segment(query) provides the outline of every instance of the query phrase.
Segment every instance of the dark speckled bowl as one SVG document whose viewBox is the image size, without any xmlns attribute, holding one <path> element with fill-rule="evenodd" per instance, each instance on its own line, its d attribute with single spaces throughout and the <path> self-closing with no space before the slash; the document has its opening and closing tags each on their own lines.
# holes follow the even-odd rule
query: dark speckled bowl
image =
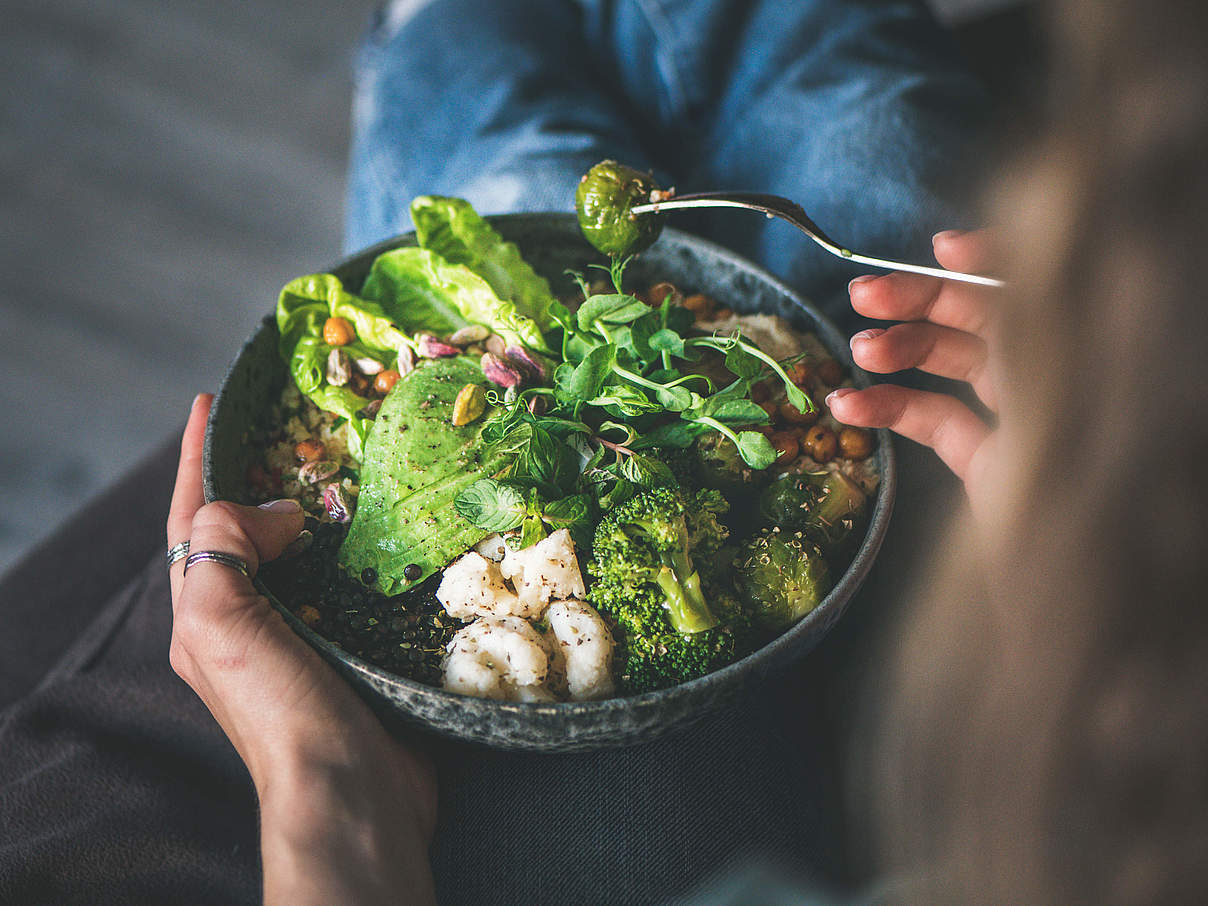
<svg viewBox="0 0 1208 906">
<path fill-rule="evenodd" d="M 547 704 L 504 703 L 462 696 L 404 679 L 363 661 L 317 635 L 276 602 L 270 589 L 262 588 L 292 626 L 384 716 L 398 717 L 449 737 L 505 748 L 552 752 L 578 751 L 638 743 L 687 725 L 736 700 L 745 686 L 758 682 L 807 653 L 836 622 L 866 576 L 885 534 L 897 485 L 894 458 L 887 432 L 881 431 L 877 451 L 883 475 L 865 538 L 850 566 L 824 601 L 806 618 L 754 654 L 715 673 L 671 689 L 630 698 L 594 702 Z M 835 328 L 794 292 L 751 263 L 714 244 L 668 228 L 654 246 L 633 262 L 627 274 L 637 286 L 663 278 L 683 287 L 706 292 L 738 312 L 775 312 L 816 333 L 839 361 L 854 371 L 846 341 Z M 255 451 L 245 444 L 249 424 L 262 423 L 288 376 L 276 353 L 277 330 L 271 316 L 249 339 L 230 368 L 212 410 L 205 442 L 205 499 L 249 502 L 244 476 Z M 567 214 L 521 214 L 489 218 L 500 234 L 518 244 L 528 262 L 554 283 L 556 293 L 570 289 L 564 270 L 602 261 L 582 240 L 574 216 Z M 411 234 L 363 251 L 338 265 L 331 271 L 353 290 L 359 287 L 377 254 L 397 246 L 415 244 Z M 867 376 L 854 370 L 857 385 L 867 386 Z"/>
</svg>

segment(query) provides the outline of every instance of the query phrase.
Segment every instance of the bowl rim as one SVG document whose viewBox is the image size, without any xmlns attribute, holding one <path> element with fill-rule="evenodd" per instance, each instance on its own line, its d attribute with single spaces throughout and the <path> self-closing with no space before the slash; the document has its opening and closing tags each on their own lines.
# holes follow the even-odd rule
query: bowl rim
<svg viewBox="0 0 1208 906">
<path fill-rule="evenodd" d="M 766 673 L 807 653 L 842 615 L 871 570 L 886 535 L 897 492 L 897 460 L 889 430 L 876 428 L 880 476 L 874 507 L 861 543 L 839 581 L 813 610 L 787 630 L 739 660 L 693 680 L 663 689 L 600 700 L 557 702 L 516 702 L 474 697 L 404 677 L 357 657 L 313 630 L 285 607 L 257 576 L 252 583 L 308 643 L 323 650 L 380 687 L 401 687 L 410 693 L 444 699 L 462 709 L 483 713 L 509 713 L 522 718 L 538 715 L 573 715 L 579 719 L 604 718 L 611 713 L 660 706 L 667 702 L 706 696 L 718 687 L 740 682 L 744 675 L 759 669 Z M 806 298 L 758 264 L 709 239 L 668 226 L 659 237 L 696 248 L 759 279 L 811 319 L 826 348 L 841 361 L 857 386 L 871 386 L 870 375 L 855 365 L 839 328 Z M 345 256 L 323 273 L 345 272 L 390 249 L 415 243 L 415 231 L 405 232 Z M 221 388 L 206 426 L 203 454 L 203 487 L 206 502 L 218 500 L 212 464 L 213 441 L 221 412 Z M 528 212 L 484 216 L 489 223 L 517 224 L 527 221 L 577 227 L 576 215 L 563 212 Z M 237 361 L 268 325 L 276 325 L 271 313 L 257 325 L 232 362 Z"/>
</svg>

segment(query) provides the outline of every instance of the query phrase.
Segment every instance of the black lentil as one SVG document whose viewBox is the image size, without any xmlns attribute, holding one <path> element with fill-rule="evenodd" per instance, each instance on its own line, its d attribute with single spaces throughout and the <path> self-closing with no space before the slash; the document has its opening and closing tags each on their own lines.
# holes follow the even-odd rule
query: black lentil
<svg viewBox="0 0 1208 906">
<path fill-rule="evenodd" d="M 338 551 L 348 527 L 324 521 L 313 527 L 314 541 L 309 549 L 291 559 L 271 562 L 262 566 L 261 577 L 273 594 L 295 614 L 305 607 L 313 608 L 320 616 L 310 624 L 317 633 L 347 651 L 397 675 L 434 685 L 441 683 L 441 665 L 448 642 L 463 623 L 447 615 L 434 595 L 440 579 L 436 575 L 409 591 L 390 597 L 364 586 L 377 581 L 377 572 L 368 568 L 358 577 L 349 574 L 338 565 Z M 403 574 L 411 581 L 423 572 L 419 564 L 409 564 Z"/>
</svg>

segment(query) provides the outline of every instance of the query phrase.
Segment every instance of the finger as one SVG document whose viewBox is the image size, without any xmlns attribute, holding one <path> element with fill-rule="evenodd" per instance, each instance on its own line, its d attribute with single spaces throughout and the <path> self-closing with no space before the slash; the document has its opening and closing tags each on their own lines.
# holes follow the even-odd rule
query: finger
<svg viewBox="0 0 1208 906">
<path fill-rule="evenodd" d="M 826 401 L 832 415 L 840 422 L 861 427 L 886 427 L 907 438 L 932 448 L 945 464 L 963 481 L 968 477 L 970 464 L 976 452 L 990 434 L 988 426 L 964 405 L 951 396 L 915 390 L 889 384 L 880 384 L 866 389 L 840 388 L 829 395 Z"/>
<path fill-rule="evenodd" d="M 997 239 L 992 230 L 983 229 L 974 231 L 951 230 L 938 233 L 933 237 L 933 249 L 937 260 L 944 268 L 970 273 L 984 273 L 993 269 L 995 261 L 998 256 L 996 251 Z"/>
<path fill-rule="evenodd" d="M 190 552 L 215 551 L 232 555 L 244 561 L 253 577 L 261 563 L 276 558 L 298 535 L 303 527 L 304 515 L 296 501 L 282 500 L 256 507 L 246 507 L 223 501 L 207 504 L 197 511 L 193 518 L 190 531 Z M 193 589 L 204 586 L 206 599 L 220 603 L 227 598 L 233 599 L 255 593 L 249 579 L 233 568 L 220 563 L 198 562 L 189 569 L 182 586 L 181 598 L 193 595 Z"/>
<path fill-rule="evenodd" d="M 896 272 L 881 276 L 858 278 L 848 286 L 853 309 L 866 317 L 882 320 L 905 321 L 926 321 L 981 336 L 986 333 L 992 309 L 984 288 L 913 274 Z"/>
<path fill-rule="evenodd" d="M 994 407 L 994 391 L 986 370 L 987 348 L 985 341 L 971 334 L 925 322 L 908 322 L 885 329 L 869 329 L 856 334 L 851 338 L 851 347 L 855 363 L 869 371 L 884 374 L 915 368 L 931 374 L 969 383 L 987 406 Z"/>
<path fill-rule="evenodd" d="M 204 504 L 202 477 L 202 456 L 205 429 L 213 398 L 212 394 L 200 394 L 194 400 L 182 438 L 180 456 L 174 491 L 167 521 L 167 538 L 169 546 L 188 539 L 193 516 Z M 183 561 L 179 561 L 170 568 L 173 600 L 178 596 L 184 568 Z"/>
</svg>

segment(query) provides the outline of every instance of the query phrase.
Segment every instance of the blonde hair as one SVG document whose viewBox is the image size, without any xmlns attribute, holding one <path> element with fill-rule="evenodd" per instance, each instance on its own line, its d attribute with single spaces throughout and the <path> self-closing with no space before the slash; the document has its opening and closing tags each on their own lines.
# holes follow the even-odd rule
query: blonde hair
<svg viewBox="0 0 1208 906">
<path fill-rule="evenodd" d="M 1002 299 L 1003 468 L 992 518 L 980 530 L 954 529 L 951 551 L 917 589 L 916 603 L 892 650 L 889 683 L 878 726 L 880 822 L 885 863 L 915 876 L 906 898 L 923 902 L 1191 902 L 1208 890 L 1208 383 L 1208 294 L 1202 274 L 1208 252 L 1208 3 L 1075 0 L 1057 5 L 1052 15 L 1050 130 L 994 197 L 994 219 L 1004 224 L 1012 289 Z"/>
</svg>

